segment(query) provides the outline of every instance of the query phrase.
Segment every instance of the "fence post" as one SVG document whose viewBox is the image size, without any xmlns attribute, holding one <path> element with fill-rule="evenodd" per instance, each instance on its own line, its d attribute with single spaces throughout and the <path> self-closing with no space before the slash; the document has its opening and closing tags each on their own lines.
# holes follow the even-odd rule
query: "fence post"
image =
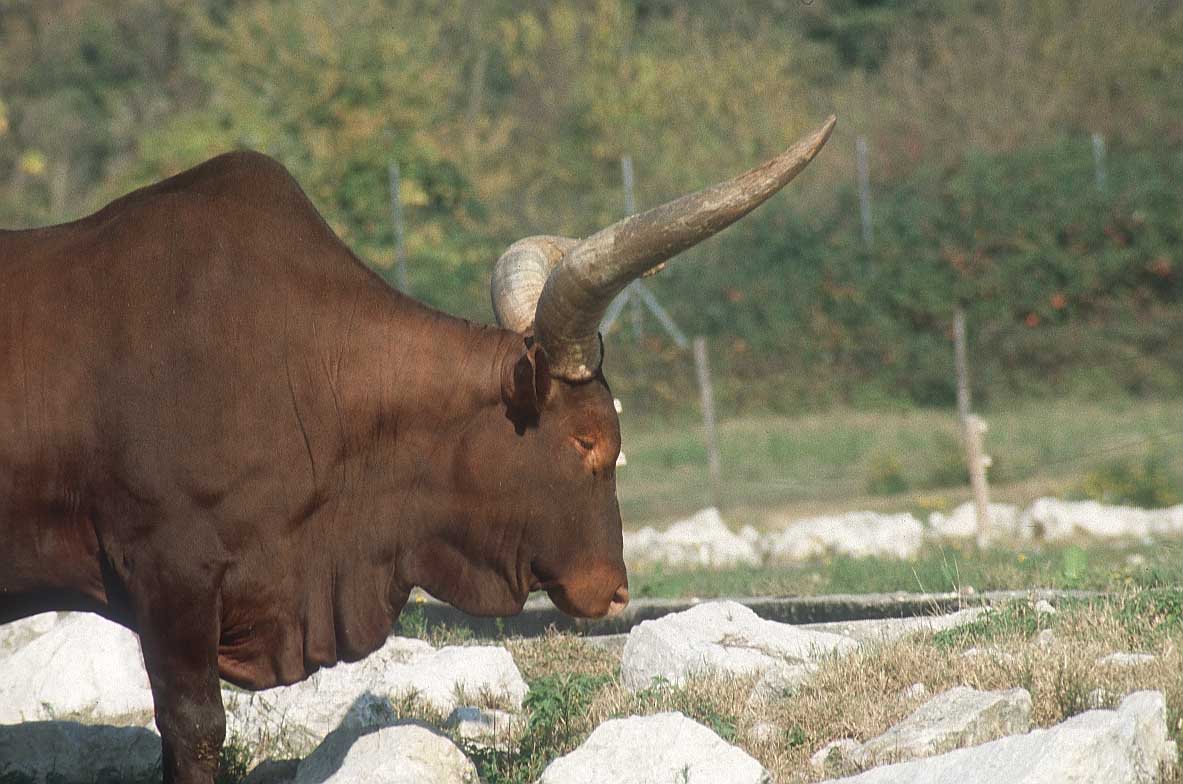
<svg viewBox="0 0 1183 784">
<path fill-rule="evenodd" d="M 860 135 L 856 140 L 857 174 L 858 178 L 859 200 L 862 230 L 862 236 L 865 246 L 868 251 L 873 247 L 873 235 L 871 211 L 871 200 L 869 182 L 869 156 L 867 139 Z"/>
<path fill-rule="evenodd" d="M 630 216 L 636 213 L 634 186 L 634 170 L 631 155 L 626 155 L 621 156 L 622 184 L 623 182 L 625 217 Z M 638 340 L 643 336 L 643 305 L 637 293 L 638 280 L 629 284 L 630 315 L 634 336 Z"/>
<path fill-rule="evenodd" d="M 706 337 L 696 336 L 693 342 L 693 350 L 697 376 L 700 391 L 704 422 L 704 432 L 708 463 L 709 488 L 708 489 L 710 506 L 720 508 L 721 470 L 717 438 L 713 392 L 708 359 Z"/>
<path fill-rule="evenodd" d="M 979 545 L 985 544 L 990 535 L 990 522 L 986 469 L 990 462 L 984 451 L 982 438 L 986 430 L 985 421 L 970 412 L 970 397 L 965 315 L 964 308 L 958 305 L 954 313 L 954 339 L 958 413 L 960 421 L 977 524 L 977 539 Z"/>
<path fill-rule="evenodd" d="M 1098 132 L 1092 133 L 1092 143 L 1095 172 L 1095 183 L 1098 191 L 1103 192 L 1106 190 L 1106 168 L 1105 164 L 1106 152 L 1104 136 Z"/>
<path fill-rule="evenodd" d="M 397 162 L 390 162 L 388 169 L 392 216 L 395 234 L 395 246 L 396 260 L 395 264 L 396 284 L 402 293 L 409 293 L 406 269 L 404 228 L 400 195 L 400 170 Z"/>
</svg>

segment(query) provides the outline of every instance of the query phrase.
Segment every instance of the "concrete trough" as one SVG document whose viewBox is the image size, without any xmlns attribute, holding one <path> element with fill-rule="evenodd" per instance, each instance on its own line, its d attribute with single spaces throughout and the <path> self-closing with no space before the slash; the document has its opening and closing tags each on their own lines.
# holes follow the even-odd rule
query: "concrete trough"
<svg viewBox="0 0 1183 784">
<path fill-rule="evenodd" d="M 848 594 L 802 597 L 749 597 L 732 599 L 750 608 L 760 617 L 778 622 L 803 625 L 836 622 L 941 615 L 967 608 L 1000 605 L 1018 600 L 1047 601 L 1054 606 L 1062 602 L 1089 600 L 1103 597 L 1101 592 L 1070 590 L 1014 590 L 985 592 L 979 594 L 935 593 Z M 686 610 L 709 599 L 634 599 L 624 612 L 612 618 L 593 620 L 574 619 L 562 613 L 544 596 L 530 598 L 519 615 L 501 618 L 474 617 L 429 597 L 421 601 L 413 601 L 405 611 L 421 612 L 428 626 L 447 626 L 470 629 L 477 637 L 492 638 L 508 636 L 527 637 L 541 636 L 549 629 L 589 636 L 624 634 L 643 621 Z"/>
</svg>

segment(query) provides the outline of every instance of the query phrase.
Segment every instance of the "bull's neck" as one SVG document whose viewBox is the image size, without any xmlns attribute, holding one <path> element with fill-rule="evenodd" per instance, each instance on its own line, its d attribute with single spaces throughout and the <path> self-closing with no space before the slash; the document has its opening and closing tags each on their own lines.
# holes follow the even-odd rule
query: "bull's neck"
<svg viewBox="0 0 1183 784">
<path fill-rule="evenodd" d="M 416 584 L 472 613 L 514 613 L 525 595 L 527 578 L 519 557 L 521 531 L 494 515 L 480 486 L 482 467 L 473 463 L 473 443 L 487 428 L 506 427 L 502 398 L 502 371 L 507 357 L 521 351 L 522 336 L 496 328 L 474 324 L 433 310 L 390 291 L 371 307 L 357 330 L 356 352 L 351 359 L 345 396 L 355 422 L 355 444 L 366 471 L 359 490 L 373 499 L 377 526 L 388 537 L 397 562 L 395 582 L 407 587 Z"/>
</svg>

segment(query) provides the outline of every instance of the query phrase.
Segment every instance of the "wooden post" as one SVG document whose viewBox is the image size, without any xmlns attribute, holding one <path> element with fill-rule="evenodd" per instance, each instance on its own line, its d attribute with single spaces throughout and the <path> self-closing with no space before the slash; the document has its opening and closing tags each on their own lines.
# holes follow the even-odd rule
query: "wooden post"
<svg viewBox="0 0 1183 784">
<path fill-rule="evenodd" d="M 983 436 L 986 430 L 985 421 L 969 412 L 971 408 L 966 337 L 965 313 L 961 306 L 957 306 L 954 315 L 954 341 L 957 384 L 957 403 L 977 524 L 977 538 L 979 545 L 984 544 L 989 538 L 990 521 L 986 469 L 990 462 L 983 449 Z"/>
<path fill-rule="evenodd" d="M 395 264 L 396 284 L 400 291 L 409 294 L 406 269 L 404 228 L 400 195 L 400 172 L 398 162 L 391 162 L 388 169 L 392 216 L 395 235 L 395 247 L 396 259 Z"/>
<path fill-rule="evenodd" d="M 706 339 L 702 336 L 696 336 L 693 342 L 693 350 L 704 418 L 704 433 L 708 462 L 709 488 L 709 504 L 716 508 L 720 507 L 721 470 L 716 431 L 713 392 L 710 373 Z"/>
</svg>

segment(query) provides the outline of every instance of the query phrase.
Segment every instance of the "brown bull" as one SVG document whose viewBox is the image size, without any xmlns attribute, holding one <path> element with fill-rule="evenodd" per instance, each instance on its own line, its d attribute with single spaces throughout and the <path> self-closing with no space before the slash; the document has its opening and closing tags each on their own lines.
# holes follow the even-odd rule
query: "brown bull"
<svg viewBox="0 0 1183 784">
<path fill-rule="evenodd" d="M 531 591 L 545 590 L 561 609 L 576 616 L 603 616 L 628 602 L 614 470 L 621 439 L 611 394 L 603 377 L 597 325 L 608 303 L 630 280 L 746 214 L 788 182 L 821 148 L 834 125 L 832 120 L 783 155 L 730 181 L 625 220 L 581 241 L 548 236 L 519 241 L 497 262 L 492 289 L 499 329 L 441 315 L 388 287 L 341 244 L 282 166 L 259 154 L 232 153 L 119 199 L 87 219 L 44 229 L 0 232 L 0 623 L 52 608 L 96 611 L 139 632 L 163 744 L 165 782 L 213 782 L 225 730 L 218 676 L 251 690 L 299 681 L 320 667 L 363 657 L 383 644 L 414 585 L 474 615 L 516 614 Z"/>
</svg>

